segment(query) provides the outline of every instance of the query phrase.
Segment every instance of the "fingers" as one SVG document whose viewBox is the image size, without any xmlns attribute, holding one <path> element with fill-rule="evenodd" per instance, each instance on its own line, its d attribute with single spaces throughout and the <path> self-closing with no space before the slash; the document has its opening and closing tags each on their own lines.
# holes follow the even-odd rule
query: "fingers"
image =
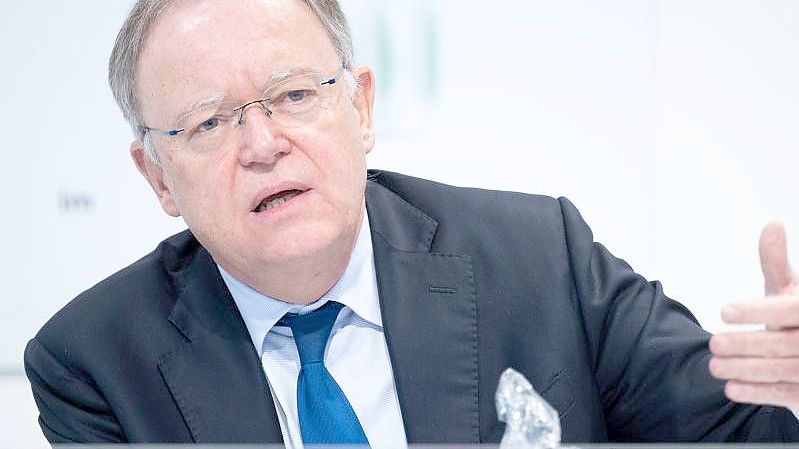
<svg viewBox="0 0 799 449">
<path fill-rule="evenodd" d="M 777 358 L 773 359 L 753 358 L 742 358 L 738 357 L 728 358 L 713 357 L 710 361 L 709 368 L 712 375 L 717 378 L 725 380 L 733 380 L 756 383 L 776 383 L 780 382 L 799 383 L 799 358 Z"/>
<path fill-rule="evenodd" d="M 764 324 L 771 328 L 778 328 L 799 327 L 799 297 L 795 296 L 773 296 L 765 298 L 727 305 L 722 310 L 722 319 L 729 324 Z"/>
<path fill-rule="evenodd" d="M 731 400 L 736 402 L 769 405 L 775 405 L 795 410 L 799 408 L 799 384 L 782 382 L 776 383 L 763 384 L 735 381 L 728 381 L 725 387 L 725 395 Z"/>
<path fill-rule="evenodd" d="M 781 223 L 770 223 L 762 230 L 759 244 L 759 248 L 761 267 L 765 281 L 766 296 L 780 294 L 793 283 L 793 274 L 788 259 L 787 253 L 786 236 L 784 228 Z"/>
<path fill-rule="evenodd" d="M 709 348 L 713 355 L 709 363 L 709 371 L 716 378 L 726 380 L 725 395 L 731 400 L 744 403 L 767 404 L 799 409 L 799 329 L 790 328 L 770 331 L 730 333 L 714 335 L 709 342 Z"/>
<path fill-rule="evenodd" d="M 799 329 L 791 329 L 778 332 L 747 332 L 720 334 L 714 335 L 711 339 L 709 345 L 711 352 L 717 357 L 763 357 L 768 358 L 799 357 Z"/>
<path fill-rule="evenodd" d="M 728 324 L 764 324 L 767 330 L 758 332 L 747 332 L 720 334 L 712 337 L 708 346 L 713 354 L 709 364 L 709 371 L 715 377 L 726 381 L 725 394 L 730 400 L 745 403 L 777 405 L 793 409 L 799 408 L 799 294 L 799 283 L 795 278 L 788 261 L 785 230 L 780 223 L 771 223 L 764 228 L 761 234 L 759 245 L 760 260 L 765 282 L 766 298 L 728 305 L 722 309 L 722 319 Z"/>
</svg>

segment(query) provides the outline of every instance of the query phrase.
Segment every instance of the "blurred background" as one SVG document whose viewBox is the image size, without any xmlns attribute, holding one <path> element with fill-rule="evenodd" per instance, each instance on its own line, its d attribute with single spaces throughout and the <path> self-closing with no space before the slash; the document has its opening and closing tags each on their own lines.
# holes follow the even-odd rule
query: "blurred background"
<svg viewBox="0 0 799 449">
<path fill-rule="evenodd" d="M 722 304 L 763 295 L 756 243 L 761 227 L 773 218 L 785 222 L 794 259 L 799 264 L 799 179 L 796 175 L 799 158 L 799 2 L 790 0 L 495 0 L 341 0 L 353 26 L 358 61 L 372 65 L 377 73 L 378 144 L 370 156 L 370 166 L 455 184 L 569 197 L 580 209 L 599 241 L 649 279 L 662 281 L 668 295 L 685 303 L 711 332 L 724 329 L 717 315 Z M 0 119 L 4 149 L 0 154 L 0 193 L 5 212 L 0 223 L 0 271 L 6 291 L 0 304 L 0 434 L 9 447 L 47 447 L 35 421 L 37 414 L 22 367 L 22 348 L 47 318 L 77 294 L 153 249 L 163 238 L 184 228 L 183 221 L 166 217 L 128 157 L 130 134 L 106 86 L 106 60 L 132 0 L 84 0 L 72 2 L 2 0 L 0 8 Z"/>
</svg>

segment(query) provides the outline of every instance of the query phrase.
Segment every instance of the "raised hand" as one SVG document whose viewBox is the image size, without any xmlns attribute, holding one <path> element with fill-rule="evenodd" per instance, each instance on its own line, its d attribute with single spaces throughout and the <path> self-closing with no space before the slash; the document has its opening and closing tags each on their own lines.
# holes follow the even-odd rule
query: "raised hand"
<svg viewBox="0 0 799 449">
<path fill-rule="evenodd" d="M 777 405 L 799 411 L 799 280 L 792 270 L 788 261 L 785 232 L 782 225 L 773 223 L 765 227 L 762 232 L 759 245 L 761 265 L 765 280 L 765 298 L 728 305 L 722 309 L 722 319 L 729 324 L 762 324 L 766 327 L 763 331 L 724 333 L 715 335 L 711 338 L 709 346 L 713 356 L 710 361 L 709 368 L 712 375 L 728 381 L 725 387 L 725 396 L 736 402 Z"/>
</svg>

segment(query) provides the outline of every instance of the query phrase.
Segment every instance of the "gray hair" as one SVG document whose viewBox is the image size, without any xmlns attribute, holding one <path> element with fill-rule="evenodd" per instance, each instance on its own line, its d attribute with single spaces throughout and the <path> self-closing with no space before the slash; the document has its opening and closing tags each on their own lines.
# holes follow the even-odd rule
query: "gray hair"
<svg viewBox="0 0 799 449">
<path fill-rule="evenodd" d="M 136 138 L 143 142 L 147 156 L 157 162 L 157 157 L 151 143 L 142 130 L 143 120 L 141 108 L 135 91 L 136 67 L 148 33 L 151 27 L 164 10 L 181 0 L 137 0 L 118 34 L 109 62 L 109 83 L 115 99 L 122 111 L 124 117 L 129 123 Z M 348 84 L 354 85 L 355 81 L 350 74 L 354 61 L 354 53 L 350 28 L 337 0 L 303 0 L 320 21 L 331 40 L 346 70 Z"/>
</svg>

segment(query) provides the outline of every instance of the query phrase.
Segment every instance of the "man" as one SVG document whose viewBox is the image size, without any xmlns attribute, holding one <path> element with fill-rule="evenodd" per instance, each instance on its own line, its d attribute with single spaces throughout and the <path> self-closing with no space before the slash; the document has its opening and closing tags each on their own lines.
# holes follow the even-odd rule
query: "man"
<svg viewBox="0 0 799 449">
<path fill-rule="evenodd" d="M 387 172 L 367 174 L 365 158 L 375 142 L 373 120 L 374 74 L 366 67 L 353 67 L 351 43 L 345 20 L 335 1 L 309 0 L 139 0 L 120 34 L 111 59 L 110 78 L 114 94 L 137 134 L 129 152 L 168 214 L 183 217 L 190 230 L 166 240 L 152 253 L 79 296 L 55 316 L 28 345 L 25 360 L 46 437 L 53 442 L 283 442 L 291 448 L 319 442 L 369 443 L 372 447 L 402 447 L 407 443 L 497 443 L 504 431 L 494 409 L 493 396 L 501 371 L 510 366 L 522 372 L 560 413 L 564 441 L 683 441 L 798 440 L 799 424 L 786 407 L 799 408 L 799 301 L 787 261 L 782 228 L 767 227 L 761 243 L 768 298 L 724 309 L 727 321 L 766 323 L 769 331 L 713 337 L 702 331 L 689 312 L 592 241 L 590 231 L 569 201 L 519 194 L 455 188 Z"/>
</svg>

